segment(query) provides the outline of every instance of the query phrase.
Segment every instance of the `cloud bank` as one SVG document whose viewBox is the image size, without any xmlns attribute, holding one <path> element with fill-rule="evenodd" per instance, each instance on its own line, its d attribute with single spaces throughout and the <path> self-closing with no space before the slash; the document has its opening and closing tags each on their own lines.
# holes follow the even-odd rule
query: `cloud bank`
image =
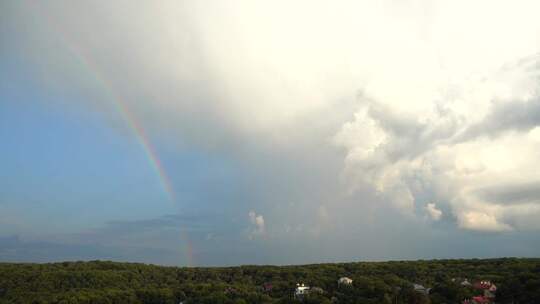
<svg viewBox="0 0 540 304">
<path fill-rule="evenodd" d="M 416 204 L 425 204 L 430 198 L 440 204 L 447 204 L 455 217 L 459 227 L 473 230 L 500 231 L 516 229 L 537 229 L 529 217 L 538 217 L 539 198 L 530 192 L 539 178 L 534 162 L 538 155 L 537 126 L 540 122 L 536 108 L 539 103 L 538 77 L 540 56 L 536 55 L 512 62 L 490 75 L 485 75 L 478 81 L 468 79 L 452 95 L 438 94 L 427 100 L 424 110 L 411 113 L 400 111 L 374 97 L 362 96 L 363 109 L 356 113 L 353 121 L 346 124 L 336 138 L 336 142 L 347 149 L 347 174 L 359 182 L 367 183 L 405 212 L 413 212 Z M 513 199 L 515 192 L 506 193 L 506 188 L 518 188 L 523 191 L 521 200 Z M 428 203 L 427 210 L 432 217 L 434 209 Z"/>
<path fill-rule="evenodd" d="M 239 194 L 220 204 L 229 218 L 243 222 L 248 213 L 250 239 L 264 235 L 276 242 L 303 237 L 316 238 L 369 239 L 370 229 L 380 229 L 389 243 L 393 238 L 390 222 L 398 223 L 415 234 L 420 225 L 449 230 L 515 233 L 540 229 L 540 96 L 540 21 L 536 15 L 540 8 L 536 1 L 501 2 L 485 1 L 396 1 L 340 1 L 331 4 L 320 1 L 201 1 L 132 3 L 126 0 L 96 4 L 54 0 L 45 4 L 26 3 L 11 10 L 24 21 L 27 12 L 47 27 L 21 29 L 22 42 L 38 46 L 39 51 L 26 50 L 27 56 L 46 66 L 48 79 L 66 77 L 66 72 L 52 65 L 59 57 L 84 58 L 90 74 L 98 73 L 117 96 L 123 98 L 150 135 L 168 149 L 182 149 L 187 146 L 224 156 L 243 177 L 235 180 Z M 195 202 L 180 208 L 186 210 L 216 202 Z M 95 111 L 109 112 L 109 105 L 95 103 Z"/>
</svg>

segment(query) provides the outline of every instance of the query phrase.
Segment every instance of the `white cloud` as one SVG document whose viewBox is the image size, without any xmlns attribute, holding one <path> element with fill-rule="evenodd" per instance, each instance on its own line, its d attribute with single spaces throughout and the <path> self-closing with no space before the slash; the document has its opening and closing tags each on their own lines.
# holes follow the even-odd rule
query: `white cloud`
<svg viewBox="0 0 540 304">
<path fill-rule="evenodd" d="M 441 219 L 443 212 L 439 209 L 437 209 L 435 204 L 433 203 L 428 203 L 425 208 L 426 211 L 431 220 L 437 221 Z"/>
<path fill-rule="evenodd" d="M 364 99 L 366 109 L 351 122 L 344 125 L 336 137 L 336 143 L 347 150 L 346 171 L 351 180 L 369 184 L 401 209 L 411 212 L 420 197 L 448 202 L 461 228 L 474 230 L 501 231 L 517 228 L 524 229 L 535 227 L 523 224 L 525 212 L 515 212 L 540 205 L 537 193 L 529 189 L 530 197 L 526 204 L 511 202 L 511 196 L 497 190 L 533 183 L 540 180 L 539 169 L 535 161 L 539 156 L 540 146 L 535 136 L 537 127 L 540 123 L 540 87 L 538 83 L 540 68 L 540 58 L 536 56 L 513 62 L 475 82 L 471 81 L 460 84 L 460 93 L 435 97 L 425 110 L 417 112 L 416 116 L 397 111 L 390 100 Z M 470 113 L 461 111 L 463 102 L 477 106 L 476 110 Z M 379 133 L 384 140 L 373 144 L 369 133 Z M 479 192 L 498 193 L 507 200 L 500 199 L 495 195 L 479 195 Z M 428 203 L 427 210 L 433 218 L 433 210 Z M 361 128 L 363 132 L 355 132 L 355 128 Z"/>
<path fill-rule="evenodd" d="M 482 212 L 471 211 L 467 211 L 458 216 L 459 222 L 459 226 L 463 228 L 474 230 L 487 231 L 493 231 L 495 232 L 512 230 L 512 227 L 497 220 L 496 216 Z"/>
<path fill-rule="evenodd" d="M 259 214 L 258 216 L 254 211 L 250 211 L 248 214 L 250 223 L 251 223 L 252 227 L 249 237 L 251 239 L 257 236 L 260 236 L 265 235 L 265 221 L 263 216 Z"/>
</svg>

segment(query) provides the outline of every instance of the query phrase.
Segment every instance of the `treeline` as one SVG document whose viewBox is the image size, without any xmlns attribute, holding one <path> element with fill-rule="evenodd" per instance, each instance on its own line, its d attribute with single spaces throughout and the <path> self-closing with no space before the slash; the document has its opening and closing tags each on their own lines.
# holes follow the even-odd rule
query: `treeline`
<svg viewBox="0 0 540 304">
<path fill-rule="evenodd" d="M 189 304 L 206 303 L 210 304 L 277 303 L 301 303 L 292 296 L 297 283 L 304 283 L 309 286 L 322 288 L 323 292 L 311 294 L 303 299 L 302 303 L 460 303 L 464 299 L 479 294 L 471 287 L 462 287 L 455 278 L 467 278 L 472 282 L 479 280 L 489 280 L 497 285 L 496 303 L 540 303 L 540 259 L 501 258 L 493 259 L 411 261 L 341 263 L 297 266 L 249 266 L 210 268 L 185 268 L 102 261 L 53 263 L 49 264 L 0 263 L 0 303 L 145 303 Z M 431 289 L 428 296 L 412 289 L 415 282 Z M 352 286 L 338 286 L 337 280 L 345 275 L 353 280 Z"/>
</svg>

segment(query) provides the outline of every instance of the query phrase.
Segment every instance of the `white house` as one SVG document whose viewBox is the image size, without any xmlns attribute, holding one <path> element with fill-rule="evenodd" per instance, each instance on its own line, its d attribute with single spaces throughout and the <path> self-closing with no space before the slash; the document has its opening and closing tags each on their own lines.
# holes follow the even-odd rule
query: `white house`
<svg viewBox="0 0 540 304">
<path fill-rule="evenodd" d="M 310 293 L 310 288 L 309 286 L 305 286 L 302 282 L 302 284 L 297 284 L 297 286 L 294 293 L 295 298 L 301 298 Z"/>
<path fill-rule="evenodd" d="M 341 285 L 351 285 L 353 281 L 353 280 L 347 277 L 342 277 L 338 280 L 338 284 Z"/>
</svg>

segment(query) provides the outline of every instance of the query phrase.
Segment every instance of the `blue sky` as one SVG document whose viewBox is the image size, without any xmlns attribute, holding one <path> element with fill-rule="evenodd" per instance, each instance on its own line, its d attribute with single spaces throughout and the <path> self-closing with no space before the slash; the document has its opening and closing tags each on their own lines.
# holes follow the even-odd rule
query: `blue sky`
<svg viewBox="0 0 540 304">
<path fill-rule="evenodd" d="M 516 256 L 539 256 L 540 176 L 537 162 L 540 145 L 540 42 L 540 24 L 534 14 L 537 3 L 524 1 L 522 5 L 460 2 L 419 1 L 401 4 L 383 0 L 377 8 L 366 2 L 326 4 L 317 2 L 269 3 L 234 1 L 206 3 L 195 1 L 133 4 L 128 1 L 86 3 L 21 1 L 0 3 L 0 261 L 45 261 L 106 259 L 176 265 L 282 264 L 361 260 Z M 165 171 L 161 177 L 132 123 L 141 126 Z M 118 107 L 118 99 L 131 112 L 131 122 Z M 164 188 L 164 179 L 170 180 L 173 196 Z M 515 18 L 514 22 L 501 24 L 500 19 Z"/>
</svg>

